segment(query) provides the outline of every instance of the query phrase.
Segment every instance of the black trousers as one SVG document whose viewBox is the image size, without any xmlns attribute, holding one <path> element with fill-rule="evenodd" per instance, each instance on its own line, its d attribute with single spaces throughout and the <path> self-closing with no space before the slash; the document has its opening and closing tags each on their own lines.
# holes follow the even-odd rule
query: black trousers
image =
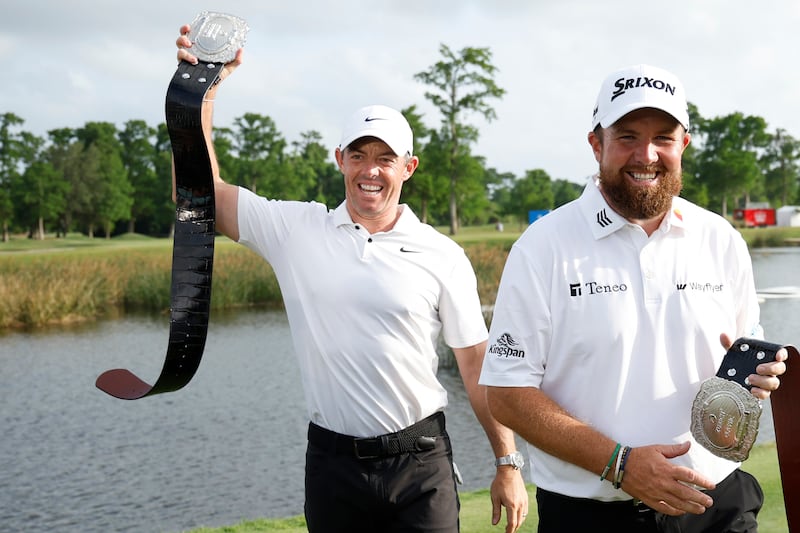
<svg viewBox="0 0 800 533">
<path fill-rule="evenodd" d="M 631 501 L 621 502 L 607 502 L 569 497 L 537 488 L 537 500 L 539 516 L 539 533 L 571 532 L 614 533 L 756 533 L 758 529 L 756 517 L 763 504 L 763 493 L 756 479 L 748 473 L 737 469 L 708 493 L 714 499 L 714 505 L 701 515 L 686 514 L 676 518 L 657 512 L 642 504 L 636 505 Z"/>
<path fill-rule="evenodd" d="M 363 459 L 309 442 L 306 455 L 305 500 L 305 515 L 309 533 L 391 533 L 398 532 L 459 533 L 459 503 L 449 438 L 444 431 L 431 449 L 407 452 L 380 458 Z"/>
</svg>

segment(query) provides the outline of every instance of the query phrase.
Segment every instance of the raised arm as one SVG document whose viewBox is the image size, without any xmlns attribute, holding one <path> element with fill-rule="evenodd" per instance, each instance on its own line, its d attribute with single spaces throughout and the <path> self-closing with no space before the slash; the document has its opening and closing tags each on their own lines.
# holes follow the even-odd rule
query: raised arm
<svg viewBox="0 0 800 533">
<path fill-rule="evenodd" d="M 209 88 L 204 99 L 202 109 L 202 125 L 212 169 L 215 185 L 216 230 L 235 241 L 239 240 L 238 217 L 238 186 L 227 184 L 221 178 L 212 138 L 213 124 L 213 108 L 220 82 L 227 78 L 242 62 L 243 50 L 239 49 L 234 60 L 226 64 L 220 74 L 218 83 Z M 179 61 L 186 61 L 196 65 L 198 59 L 188 51 L 192 44 L 188 37 L 190 26 L 185 25 L 180 28 L 180 37 L 175 41 L 178 48 L 177 57 Z M 175 182 L 173 170 L 172 192 L 173 202 L 176 197 Z"/>
</svg>

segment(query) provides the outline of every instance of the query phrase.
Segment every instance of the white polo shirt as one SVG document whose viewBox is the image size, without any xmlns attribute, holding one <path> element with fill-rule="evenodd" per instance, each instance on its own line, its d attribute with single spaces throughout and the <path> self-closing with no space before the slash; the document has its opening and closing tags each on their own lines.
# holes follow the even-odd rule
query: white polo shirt
<svg viewBox="0 0 800 533">
<path fill-rule="evenodd" d="M 611 210 L 592 179 L 580 198 L 533 223 L 513 246 L 501 280 L 480 382 L 485 385 L 539 388 L 570 413 L 623 445 L 636 446 L 692 441 L 689 453 L 673 461 L 699 471 L 717 483 L 737 467 L 736 463 L 715 457 L 691 439 L 689 410 L 702 381 L 714 375 L 725 353 L 719 342 L 720 334 L 760 337 L 759 311 L 748 250 L 739 233 L 724 219 L 677 197 L 660 227 L 650 236 Z M 604 500 L 631 499 L 628 495 L 599 480 L 597 475 L 530 447 L 533 481 L 539 487 L 569 496 Z"/>
<path fill-rule="evenodd" d="M 281 287 L 302 377 L 309 418 L 318 425 L 343 434 L 363 437 L 398 431 L 446 407 L 447 393 L 436 377 L 438 358 L 435 348 L 440 334 L 450 347 L 459 348 L 476 345 L 488 338 L 478 296 L 476 276 L 461 246 L 426 224 L 422 224 L 408 206 L 403 206 L 402 213 L 393 230 L 370 235 L 366 229 L 352 221 L 343 203 L 333 212 L 320 203 L 268 200 L 240 187 L 238 205 L 239 241 L 269 261 Z"/>
</svg>

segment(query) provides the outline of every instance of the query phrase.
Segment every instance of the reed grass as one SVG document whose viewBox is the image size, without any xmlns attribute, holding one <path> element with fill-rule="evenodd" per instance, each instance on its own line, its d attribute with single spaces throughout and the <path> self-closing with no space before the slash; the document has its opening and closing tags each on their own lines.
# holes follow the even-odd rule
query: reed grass
<svg viewBox="0 0 800 533">
<path fill-rule="evenodd" d="M 128 312 L 168 312 L 170 304 L 171 266 L 171 242 L 154 241 L 151 245 L 120 246 L 38 253 L 0 254 L 0 328 L 38 328 L 53 324 L 92 320 L 122 310 Z M 282 302 L 277 282 L 269 265 L 249 250 L 224 240 L 215 245 L 215 262 L 212 283 L 212 308 L 218 309 L 245 306 L 280 306 Z"/>
<path fill-rule="evenodd" d="M 126 236 L 109 240 L 76 237 L 43 241 L 19 239 L 0 245 L 0 329 L 42 327 L 50 324 L 89 320 L 123 311 L 169 312 L 172 240 Z M 251 251 L 224 238 L 218 238 L 215 247 L 215 258 L 212 288 L 212 309 L 227 309 L 246 306 L 281 307 L 282 299 L 276 279 L 270 266 Z M 498 232 L 492 226 L 463 228 L 455 238 L 464 248 L 476 272 L 480 300 L 486 307 L 494 303 L 502 271 L 510 248 L 522 230 Z M 800 228 L 771 227 L 740 230 L 750 247 L 783 246 L 800 241 Z"/>
</svg>

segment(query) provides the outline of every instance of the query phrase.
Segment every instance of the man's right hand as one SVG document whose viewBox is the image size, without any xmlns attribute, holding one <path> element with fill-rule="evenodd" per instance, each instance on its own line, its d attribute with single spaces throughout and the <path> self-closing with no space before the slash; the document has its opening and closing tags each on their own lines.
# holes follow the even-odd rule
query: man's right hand
<svg viewBox="0 0 800 533">
<path fill-rule="evenodd" d="M 176 41 L 176 46 L 178 47 L 177 58 L 180 61 L 186 61 L 192 64 L 197 64 L 198 60 L 188 49 L 191 48 L 192 44 L 188 37 L 190 30 L 190 25 L 186 24 L 180 28 L 180 36 Z M 240 48 L 236 53 L 235 59 L 225 64 L 219 75 L 220 82 L 228 76 L 242 63 L 243 49 Z M 210 88 L 206 95 L 209 98 L 213 98 L 216 91 L 216 86 Z"/>
<path fill-rule="evenodd" d="M 622 489 L 633 497 L 637 498 L 657 512 L 675 516 L 682 515 L 686 513 L 701 514 L 714 503 L 712 498 L 699 489 L 713 489 L 716 485 L 697 472 L 688 468 L 675 465 L 667 460 L 688 453 L 690 445 L 688 441 L 681 444 L 667 445 L 654 445 L 633 448 L 627 461 L 623 478 Z"/>
</svg>

